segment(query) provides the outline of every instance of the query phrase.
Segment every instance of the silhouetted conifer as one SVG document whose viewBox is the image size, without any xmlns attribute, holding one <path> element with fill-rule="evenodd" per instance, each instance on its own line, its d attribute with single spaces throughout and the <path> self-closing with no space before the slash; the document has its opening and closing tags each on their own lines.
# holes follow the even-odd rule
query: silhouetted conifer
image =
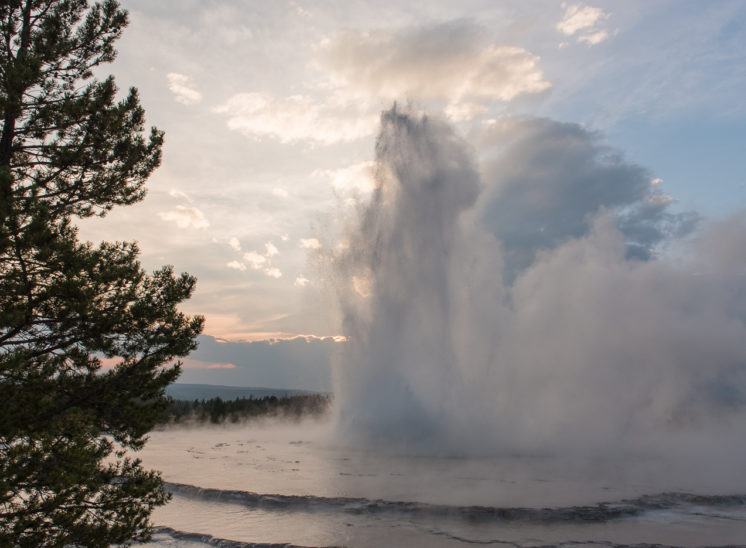
<svg viewBox="0 0 746 548">
<path fill-rule="evenodd" d="M 77 218 L 106 214 L 113 206 L 131 204 L 144 198 L 144 181 L 160 163 L 163 134 L 154 128 L 144 136 L 144 113 L 134 88 L 119 101 L 113 77 L 98 81 L 92 78 L 92 69 L 115 58 L 114 43 L 128 22 L 126 13 L 112 0 L 89 6 L 85 0 L 4 0 L 0 6 L 0 270 L 0 546 L 104 546 L 148 537 L 150 511 L 167 500 L 160 476 L 125 455 L 128 450 L 141 448 L 147 435 L 169 404 L 163 389 L 179 375 L 179 365 L 165 365 L 194 349 L 203 318 L 183 316 L 175 306 L 191 295 L 196 280 L 185 274 L 176 277 L 168 266 L 148 276 L 137 261 L 138 249 L 134 243 L 80 243 L 73 222 Z M 101 368 L 103 357 L 114 367 Z"/>
</svg>

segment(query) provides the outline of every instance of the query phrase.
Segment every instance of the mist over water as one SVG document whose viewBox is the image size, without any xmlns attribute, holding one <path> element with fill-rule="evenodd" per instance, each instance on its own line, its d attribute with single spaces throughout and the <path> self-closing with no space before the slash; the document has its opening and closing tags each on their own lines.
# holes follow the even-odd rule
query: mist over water
<svg viewBox="0 0 746 548">
<path fill-rule="evenodd" d="M 334 284 L 348 342 L 338 357 L 335 388 L 340 439 L 356 444 L 449 454 L 549 452 L 554 453 L 641 451 L 742 455 L 746 372 L 746 225 L 742 215 L 700 227 L 696 235 L 677 243 L 677 251 L 642 260 L 629 250 L 640 247 L 641 235 L 655 231 L 658 244 L 665 235 L 646 215 L 651 210 L 671 227 L 678 219 L 662 211 L 663 200 L 640 184 L 642 169 L 625 169 L 628 177 L 609 181 L 617 198 L 627 191 L 617 186 L 629 183 L 639 202 L 633 204 L 592 202 L 588 214 L 571 211 L 567 223 L 585 228 L 535 242 L 529 253 L 521 253 L 515 234 L 494 230 L 501 222 L 485 218 L 485 211 L 497 211 L 516 220 L 536 219 L 537 204 L 547 197 L 528 188 L 518 201 L 509 202 L 516 189 L 486 189 L 474 150 L 442 119 L 394 108 L 383 113 L 376 149 L 376 187 L 346 235 L 347 246 L 334 257 Z M 594 196 L 604 192 L 603 170 L 589 171 L 587 164 L 577 176 L 590 178 Z M 553 165 L 542 156 L 545 183 L 553 184 Z M 557 165 L 556 178 L 569 177 L 566 163 Z"/>
<path fill-rule="evenodd" d="M 437 118 L 394 108 L 383 113 L 376 149 L 376 187 L 344 234 L 344 246 L 319 257 L 327 265 L 348 341 L 339 345 L 335 374 L 336 421 L 316 423 L 250 422 L 233 428 L 155 431 L 142 461 L 162 470 L 173 501 L 155 514 L 157 547 L 186 543 L 256 547 L 256 542 L 300 545 L 391 546 L 697 546 L 736 545 L 746 538 L 745 412 L 746 302 L 746 222 L 741 214 L 712 224 L 681 240 L 695 215 L 670 212 L 666 198 L 643 169 L 609 153 L 582 127 L 542 120 L 521 121 L 499 153 L 476 153 L 447 123 Z"/>
</svg>

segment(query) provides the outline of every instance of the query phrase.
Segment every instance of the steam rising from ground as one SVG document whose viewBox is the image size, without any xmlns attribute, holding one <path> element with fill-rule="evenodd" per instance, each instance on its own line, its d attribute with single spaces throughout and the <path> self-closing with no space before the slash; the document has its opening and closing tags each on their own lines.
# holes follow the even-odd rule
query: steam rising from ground
<svg viewBox="0 0 746 548">
<path fill-rule="evenodd" d="M 342 436 L 363 443 L 402 443 L 408 448 L 449 452 L 572 451 L 650 447 L 692 447 L 691 442 L 739 440 L 743 429 L 746 382 L 746 224 L 742 214 L 705 228 L 678 253 L 640 260 L 640 241 L 656 244 L 692 229 L 694 214 L 674 215 L 666 211 L 668 200 L 639 182 L 646 173 L 586 144 L 597 157 L 576 174 L 595 190 L 584 209 L 575 202 L 558 231 L 521 249 L 514 227 L 551 216 L 529 180 L 509 180 L 485 193 L 474 153 L 443 120 L 393 109 L 383 113 L 377 148 L 377 187 L 347 235 L 349 246 L 334 258 L 334 280 L 343 317 L 343 331 L 349 338 L 336 369 L 336 395 Z M 541 166 L 546 184 L 554 183 L 550 156 L 542 155 L 530 160 L 549 162 Z M 556 166 L 555 180 L 573 180 L 573 170 Z M 612 188 L 616 201 L 598 199 L 609 185 L 626 185 L 632 188 Z M 509 227 L 497 214 L 516 221 Z M 602 179 L 622 172 L 617 181 Z"/>
</svg>

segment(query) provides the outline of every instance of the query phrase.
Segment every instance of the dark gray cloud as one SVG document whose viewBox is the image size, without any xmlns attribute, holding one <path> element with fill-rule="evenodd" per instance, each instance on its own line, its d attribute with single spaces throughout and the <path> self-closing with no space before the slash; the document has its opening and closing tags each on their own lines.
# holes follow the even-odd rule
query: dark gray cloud
<svg viewBox="0 0 746 548">
<path fill-rule="evenodd" d="M 331 357 L 337 345 L 331 338 L 297 338 L 289 340 L 242 342 L 225 341 L 203 334 L 199 340 L 199 348 L 190 355 L 179 382 L 216 384 L 220 385 L 325 391 L 331 391 Z"/>
<path fill-rule="evenodd" d="M 694 212 L 671 212 L 674 200 L 652 183 L 652 176 L 646 169 L 625 159 L 621 153 L 606 145 L 601 135 L 576 124 L 538 118 L 512 118 L 494 124 L 482 137 L 479 146 L 484 155 L 483 178 L 487 188 L 483 201 L 482 216 L 485 226 L 499 238 L 505 248 L 508 271 L 513 273 L 530 265 L 539 249 L 552 249 L 572 238 L 578 238 L 588 233 L 593 219 L 603 208 L 613 213 L 625 238 L 630 256 L 648 260 L 654 249 L 671 237 L 680 237 L 693 229 L 699 217 Z"/>
</svg>

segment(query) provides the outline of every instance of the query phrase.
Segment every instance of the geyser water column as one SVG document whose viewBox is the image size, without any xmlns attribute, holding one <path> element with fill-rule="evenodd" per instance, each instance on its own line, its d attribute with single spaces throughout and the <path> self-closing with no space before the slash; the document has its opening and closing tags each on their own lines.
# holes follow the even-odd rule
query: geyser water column
<svg viewBox="0 0 746 548">
<path fill-rule="evenodd" d="M 332 257 L 332 280 L 342 315 L 342 331 L 349 339 L 337 357 L 335 394 L 343 440 L 371 445 L 404 445 L 405 450 L 448 452 L 616 452 L 651 447 L 678 454 L 705 446 L 721 452 L 728 443 L 733 455 L 746 453 L 742 441 L 746 433 L 746 221 L 743 212 L 705 229 L 673 258 L 663 255 L 648 262 L 630 258 L 615 212 L 601 207 L 591 219 L 588 232 L 539 251 L 533 261 L 506 284 L 501 277 L 503 256 L 498 238 L 481 227 L 479 215 L 480 177 L 470 148 L 443 120 L 394 108 L 383 113 L 376 151 L 376 185 L 372 196 L 346 232 L 346 246 Z M 554 184 L 552 162 L 540 165 L 547 186 Z M 620 179 L 593 184 L 625 184 Z"/>
<path fill-rule="evenodd" d="M 337 397 L 340 427 L 347 438 L 402 443 L 409 445 L 441 447 L 451 436 L 454 418 L 465 416 L 457 408 L 471 405 L 463 392 L 471 379 L 465 378 L 462 359 L 470 359 L 470 372 L 477 370 L 478 350 L 468 352 L 470 323 L 480 320 L 478 310 L 497 310 L 497 294 L 469 295 L 483 285 L 475 279 L 485 272 L 483 256 L 490 244 L 483 241 L 478 255 L 467 215 L 480 193 L 480 179 L 467 147 L 445 123 L 431 117 L 403 112 L 396 107 L 382 114 L 380 134 L 376 146 L 376 185 L 369 204 L 361 212 L 359 221 L 349 232 L 346 250 L 335 258 L 335 282 L 342 310 L 344 334 L 349 338 L 337 368 Z M 502 286 L 493 279 L 490 287 L 497 289 Z"/>
</svg>

